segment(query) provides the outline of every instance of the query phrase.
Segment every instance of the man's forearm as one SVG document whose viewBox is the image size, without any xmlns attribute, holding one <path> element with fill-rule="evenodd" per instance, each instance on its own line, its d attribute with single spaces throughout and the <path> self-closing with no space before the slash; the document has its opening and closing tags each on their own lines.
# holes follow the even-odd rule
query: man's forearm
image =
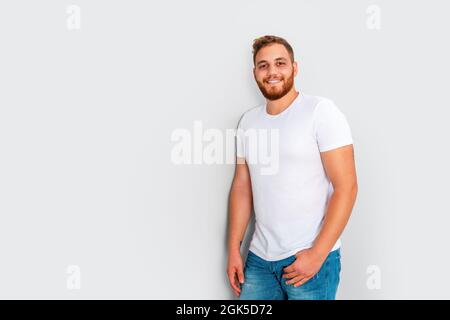
<svg viewBox="0 0 450 320">
<path fill-rule="evenodd" d="M 230 197 L 229 228 L 228 247 L 229 253 L 240 252 L 240 247 L 251 216 L 252 210 L 252 195 L 251 190 L 246 190 L 239 188 L 233 186 L 230 193 Z"/>
<path fill-rule="evenodd" d="M 322 258 L 326 258 L 343 231 L 349 219 L 356 199 L 357 191 L 357 185 L 352 188 L 335 189 L 329 201 L 328 207 L 320 233 L 316 238 L 312 249 L 317 252 Z"/>
</svg>

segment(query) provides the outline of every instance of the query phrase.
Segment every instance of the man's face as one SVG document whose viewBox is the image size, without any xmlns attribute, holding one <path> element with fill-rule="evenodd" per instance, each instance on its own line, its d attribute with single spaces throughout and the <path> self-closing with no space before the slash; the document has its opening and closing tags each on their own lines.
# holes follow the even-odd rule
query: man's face
<svg viewBox="0 0 450 320">
<path fill-rule="evenodd" d="M 255 66 L 253 70 L 255 79 L 264 97 L 269 100 L 278 100 L 288 93 L 294 85 L 294 78 L 297 74 L 297 62 L 292 63 L 287 49 L 283 45 L 275 43 L 265 47 L 259 50 L 255 58 Z"/>
</svg>

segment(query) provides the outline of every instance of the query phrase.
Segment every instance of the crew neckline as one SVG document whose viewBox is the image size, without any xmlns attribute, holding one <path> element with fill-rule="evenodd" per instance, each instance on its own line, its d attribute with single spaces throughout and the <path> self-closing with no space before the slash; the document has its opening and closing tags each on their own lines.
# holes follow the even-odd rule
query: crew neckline
<svg viewBox="0 0 450 320">
<path fill-rule="evenodd" d="M 268 118 L 277 118 L 286 113 L 301 101 L 303 95 L 301 91 L 299 91 L 299 93 L 295 99 L 293 100 L 289 106 L 279 113 L 277 114 L 269 114 L 267 111 L 267 103 L 264 103 L 263 106 L 263 111 L 264 115 Z"/>
</svg>

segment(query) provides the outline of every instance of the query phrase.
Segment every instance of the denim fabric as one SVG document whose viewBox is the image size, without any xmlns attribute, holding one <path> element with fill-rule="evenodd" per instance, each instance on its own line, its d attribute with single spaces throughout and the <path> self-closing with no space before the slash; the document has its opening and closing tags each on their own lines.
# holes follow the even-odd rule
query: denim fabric
<svg viewBox="0 0 450 320">
<path fill-rule="evenodd" d="M 283 269 L 293 263 L 296 259 L 295 255 L 276 261 L 266 261 L 249 250 L 244 268 L 244 282 L 241 286 L 240 300 L 334 300 L 336 295 L 340 279 L 341 263 L 340 248 L 329 253 L 329 254 L 320 269 L 319 272 L 301 286 L 294 287 L 294 284 L 286 284 L 287 278 L 281 278 L 284 273 Z"/>
</svg>

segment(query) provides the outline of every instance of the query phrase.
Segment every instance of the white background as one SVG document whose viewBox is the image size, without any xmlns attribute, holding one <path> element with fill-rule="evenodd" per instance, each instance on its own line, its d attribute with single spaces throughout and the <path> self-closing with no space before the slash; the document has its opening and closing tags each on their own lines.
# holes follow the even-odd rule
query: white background
<svg viewBox="0 0 450 320">
<path fill-rule="evenodd" d="M 192 131 L 194 120 L 201 120 L 205 128 L 234 129 L 242 112 L 265 101 L 253 80 L 251 45 L 255 38 L 270 33 L 286 38 L 292 45 L 300 67 L 295 86 L 306 93 L 332 98 L 345 114 L 352 128 L 359 186 L 358 198 L 342 241 L 342 276 L 337 299 L 450 298 L 447 271 L 450 267 L 448 189 L 450 155 L 448 147 L 450 105 L 448 97 L 450 5 L 445 1 L 140 1 L 2 1 L 0 8 L 0 298 L 43 298 L 234 299 L 226 275 L 227 199 L 234 171 L 233 164 L 174 165 L 171 160 L 171 132 L 182 127 Z M 81 10 L 80 30 L 67 28 L 69 5 L 77 5 Z M 380 29 L 370 29 L 370 5 L 380 8 Z M 80 289 L 68 287 L 70 265 L 78 266 Z M 371 265 L 379 270 L 381 288 L 373 289 L 369 284 Z"/>
</svg>

